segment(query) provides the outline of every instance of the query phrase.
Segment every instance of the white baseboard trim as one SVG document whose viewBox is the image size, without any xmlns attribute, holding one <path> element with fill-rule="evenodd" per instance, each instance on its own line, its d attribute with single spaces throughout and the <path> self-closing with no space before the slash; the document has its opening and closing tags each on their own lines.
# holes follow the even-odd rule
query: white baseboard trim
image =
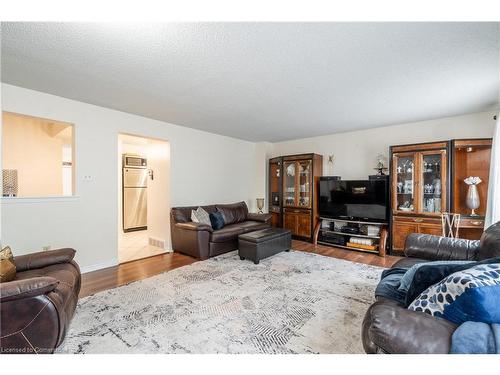
<svg viewBox="0 0 500 375">
<path fill-rule="evenodd" d="M 111 260 L 110 260 L 95 264 L 89 266 L 81 267 L 81 273 L 83 274 L 94 271 L 98 270 L 115 266 L 117 266 L 119 263 L 117 259 L 113 259 Z"/>
</svg>

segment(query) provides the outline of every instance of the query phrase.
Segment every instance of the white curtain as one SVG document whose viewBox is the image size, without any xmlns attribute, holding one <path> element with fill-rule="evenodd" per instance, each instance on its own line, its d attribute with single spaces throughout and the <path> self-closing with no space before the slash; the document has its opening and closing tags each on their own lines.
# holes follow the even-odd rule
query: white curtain
<svg viewBox="0 0 500 375">
<path fill-rule="evenodd" d="M 493 139 L 493 144 L 492 148 L 490 169 L 488 193 L 488 200 L 485 223 L 485 228 L 486 228 L 500 220 L 500 112 L 497 116 Z"/>
</svg>

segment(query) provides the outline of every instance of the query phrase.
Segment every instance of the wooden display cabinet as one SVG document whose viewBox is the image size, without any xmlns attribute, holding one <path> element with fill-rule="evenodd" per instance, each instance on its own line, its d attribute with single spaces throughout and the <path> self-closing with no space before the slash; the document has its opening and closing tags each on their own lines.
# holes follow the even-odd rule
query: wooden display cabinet
<svg viewBox="0 0 500 375">
<path fill-rule="evenodd" d="M 487 205 L 487 198 L 491 153 L 492 139 L 487 139 L 462 139 L 440 142 L 411 145 L 394 146 L 390 147 L 391 159 L 391 239 L 392 249 L 397 252 L 404 249 L 406 238 L 410 233 L 422 233 L 436 235 L 443 235 L 441 216 L 441 212 L 457 213 L 461 215 L 459 238 L 479 239 L 484 229 L 484 217 Z M 466 205 L 467 186 L 463 180 L 470 176 L 480 177 L 482 181 L 478 186 L 480 201 L 480 207 L 476 210 L 477 216 L 471 216 L 471 211 Z"/>
<path fill-rule="evenodd" d="M 459 230 L 459 237 L 470 239 L 479 239 L 484 229 L 484 222 L 486 210 L 492 142 L 491 138 L 485 139 L 465 139 L 453 140 L 451 144 L 452 155 L 451 184 L 452 193 L 451 208 L 451 212 L 461 214 L 461 218 Z M 466 199 L 468 187 L 463 180 L 470 176 L 480 177 L 482 181 L 477 187 L 480 200 L 480 205 L 476 212 L 477 215 L 472 216 L 471 211 L 466 205 Z"/>
<path fill-rule="evenodd" d="M 423 144 L 395 146 L 390 147 L 391 159 L 391 214 L 391 239 L 392 249 L 396 251 L 403 251 L 407 235 L 412 233 L 420 233 L 440 235 L 442 231 L 440 214 L 449 210 L 449 142 L 436 142 Z"/>
<path fill-rule="evenodd" d="M 318 181 L 322 173 L 323 163 L 321 155 L 313 154 L 302 154 L 298 155 L 290 155 L 269 159 L 269 186 L 270 212 L 273 216 L 272 221 L 272 225 L 279 226 L 290 229 L 294 237 L 311 241 L 313 235 L 313 231 L 318 219 L 317 208 Z"/>
</svg>

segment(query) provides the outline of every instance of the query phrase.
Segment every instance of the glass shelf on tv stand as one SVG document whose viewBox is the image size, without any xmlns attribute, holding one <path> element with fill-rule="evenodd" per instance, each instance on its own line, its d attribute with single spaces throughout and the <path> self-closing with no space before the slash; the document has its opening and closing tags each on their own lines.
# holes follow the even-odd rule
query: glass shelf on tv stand
<svg viewBox="0 0 500 375">
<path fill-rule="evenodd" d="M 337 222 L 353 223 L 366 225 L 385 226 L 389 223 L 381 222 L 362 221 L 343 219 L 339 219 L 335 218 L 335 219 L 323 217 L 320 217 L 320 220 L 330 222 L 334 222 L 339 221 Z"/>
<path fill-rule="evenodd" d="M 337 234 L 352 237 L 369 238 L 376 239 L 380 239 L 380 236 L 375 236 L 360 234 L 354 234 L 337 231 L 333 231 L 329 229 L 325 228 L 321 228 L 320 231 L 325 232 Z"/>
</svg>

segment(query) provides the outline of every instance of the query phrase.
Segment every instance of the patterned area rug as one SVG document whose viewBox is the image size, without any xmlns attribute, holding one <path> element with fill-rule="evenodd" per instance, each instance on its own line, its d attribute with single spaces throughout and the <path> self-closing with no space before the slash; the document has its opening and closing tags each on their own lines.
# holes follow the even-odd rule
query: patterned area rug
<svg viewBox="0 0 500 375">
<path fill-rule="evenodd" d="M 360 335 L 362 319 L 369 305 L 374 300 L 373 293 L 383 268 L 379 268 L 310 253 L 291 251 L 266 259 L 256 266 L 250 261 L 241 261 L 235 252 L 183 267 L 146 279 L 81 299 L 65 341 L 59 349 L 59 353 L 363 353 Z"/>
</svg>

